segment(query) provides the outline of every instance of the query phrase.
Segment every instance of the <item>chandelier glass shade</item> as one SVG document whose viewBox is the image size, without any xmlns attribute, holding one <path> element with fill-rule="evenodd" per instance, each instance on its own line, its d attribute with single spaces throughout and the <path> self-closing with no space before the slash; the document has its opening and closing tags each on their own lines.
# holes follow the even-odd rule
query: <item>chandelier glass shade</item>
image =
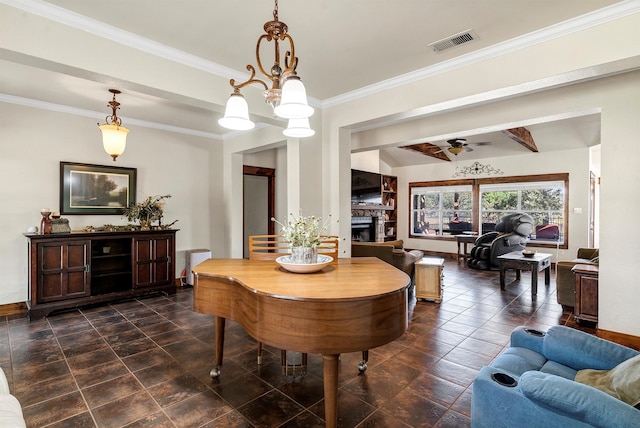
<svg viewBox="0 0 640 428">
<path fill-rule="evenodd" d="M 230 97 L 227 102 L 224 117 L 218 120 L 218 123 L 225 128 L 236 130 L 248 130 L 254 128 L 255 124 L 249 119 L 248 105 L 244 97 L 239 93 L 230 95 Z"/>
<path fill-rule="evenodd" d="M 128 129 L 120 126 L 104 124 L 99 126 L 99 127 L 102 132 L 104 150 L 115 160 L 119 156 L 125 151 L 126 145 L 126 138 L 129 131 Z"/>
<path fill-rule="evenodd" d="M 297 119 L 289 119 L 288 126 L 283 132 L 284 136 L 291 137 L 301 138 L 313 136 L 316 132 L 310 128 L 309 122 L 309 118 L 299 118 Z"/>
<path fill-rule="evenodd" d="M 308 105 L 305 87 L 296 73 L 298 59 L 295 55 L 295 49 L 292 37 L 287 33 L 288 29 L 286 24 L 278 20 L 278 1 L 275 0 L 273 15 L 274 20 L 264 23 L 264 33 L 259 37 L 256 48 L 256 56 L 257 68 L 270 84 L 271 88 L 262 80 L 256 77 L 256 68 L 250 64 L 245 67 L 251 73 L 249 78 L 243 82 L 237 84 L 234 78 L 229 81 L 234 91 L 226 105 L 224 117 L 218 120 L 219 125 L 228 129 L 239 130 L 246 130 L 254 127 L 253 122 L 249 119 L 248 105 L 239 90 L 254 83 L 264 88 L 265 101 L 273 107 L 276 116 L 285 119 L 298 119 L 310 117 L 315 110 Z M 272 67 L 265 70 L 260 54 L 262 42 L 273 43 L 274 58 Z M 288 48 L 282 55 L 281 48 Z"/>
<path fill-rule="evenodd" d="M 106 123 L 98 126 L 102 133 L 103 143 L 104 150 L 112 157 L 115 163 L 117 157 L 121 155 L 125 151 L 127 134 L 129 133 L 129 129 L 121 126 L 122 122 L 121 118 L 117 117 L 116 109 L 119 109 L 120 103 L 116 101 L 116 94 L 120 94 L 120 91 L 115 89 L 108 89 L 113 94 L 113 98 L 108 104 L 112 111 L 112 115 L 105 118 Z"/>
<path fill-rule="evenodd" d="M 307 102 L 306 90 L 302 82 L 298 76 L 291 76 L 286 80 L 282 89 L 282 94 L 280 104 L 274 107 L 274 113 L 281 118 L 290 119 L 308 118 L 313 114 L 314 110 Z"/>
</svg>

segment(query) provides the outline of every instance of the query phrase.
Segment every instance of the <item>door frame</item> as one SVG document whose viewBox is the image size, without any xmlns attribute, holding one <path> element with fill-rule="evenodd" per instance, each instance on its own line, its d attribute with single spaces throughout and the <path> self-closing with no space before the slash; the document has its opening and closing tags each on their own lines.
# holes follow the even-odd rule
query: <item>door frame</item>
<svg viewBox="0 0 640 428">
<path fill-rule="evenodd" d="M 275 227 L 274 222 L 270 221 L 271 218 L 275 217 L 275 175 L 276 169 L 271 168 L 243 165 L 243 175 L 249 175 L 267 177 L 268 179 L 267 185 L 268 197 L 268 214 L 269 218 L 268 225 L 268 234 L 275 234 Z M 243 231 L 244 229 L 244 207 L 243 205 Z"/>
</svg>

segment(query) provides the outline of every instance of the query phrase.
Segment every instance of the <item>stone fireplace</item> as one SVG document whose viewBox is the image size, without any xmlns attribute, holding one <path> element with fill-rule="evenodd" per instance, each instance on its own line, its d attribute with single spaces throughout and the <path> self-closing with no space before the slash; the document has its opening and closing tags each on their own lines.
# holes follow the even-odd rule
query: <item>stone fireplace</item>
<svg viewBox="0 0 640 428">
<path fill-rule="evenodd" d="M 371 242 L 385 242 L 385 213 L 394 208 L 382 205 L 352 205 L 351 213 L 352 217 L 351 226 L 352 224 L 352 240 L 356 241 Z"/>
</svg>

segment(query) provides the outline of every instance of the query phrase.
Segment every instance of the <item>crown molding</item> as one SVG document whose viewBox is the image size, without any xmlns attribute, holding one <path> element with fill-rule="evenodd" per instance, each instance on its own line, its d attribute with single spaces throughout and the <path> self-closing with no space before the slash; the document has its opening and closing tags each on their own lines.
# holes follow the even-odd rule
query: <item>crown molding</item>
<svg viewBox="0 0 640 428">
<path fill-rule="evenodd" d="M 30 107 L 40 109 L 69 114 L 77 116 L 86 117 L 98 120 L 103 120 L 105 113 L 58 104 L 0 93 L 0 102 Z M 221 140 L 229 135 L 222 135 L 206 132 L 154 122 L 127 117 L 125 121 L 127 126 L 133 125 L 146 128 L 172 132 L 182 134 L 196 136 L 211 139 Z"/>
<path fill-rule="evenodd" d="M 0 0 L 0 2 L 24 11 L 86 32 L 120 44 L 197 69 L 222 77 L 231 78 L 246 74 L 214 62 L 166 45 L 119 28 L 40 0 Z"/>
<path fill-rule="evenodd" d="M 323 109 L 437 75 L 531 46 L 610 21 L 640 12 L 640 0 L 625 0 L 607 7 L 562 22 L 556 25 L 526 34 L 504 42 L 409 73 L 398 76 L 352 91 L 322 101 L 309 97 L 309 104 Z M 248 78 L 247 74 L 157 42 L 40 0 L 0 0 L 4 4 L 78 29 L 129 47 L 225 78 Z"/>
<path fill-rule="evenodd" d="M 322 109 L 375 94 L 379 92 L 391 89 L 428 78 L 512 52 L 519 50 L 610 21 L 640 12 L 640 0 L 626 0 L 610 6 L 562 22 L 558 24 L 511 39 L 443 62 L 370 85 L 322 101 Z"/>
</svg>

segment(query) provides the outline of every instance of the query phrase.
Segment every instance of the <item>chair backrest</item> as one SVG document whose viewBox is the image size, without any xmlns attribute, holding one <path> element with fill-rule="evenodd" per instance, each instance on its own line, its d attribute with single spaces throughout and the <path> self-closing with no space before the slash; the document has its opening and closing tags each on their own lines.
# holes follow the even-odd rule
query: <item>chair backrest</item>
<svg viewBox="0 0 640 428">
<path fill-rule="evenodd" d="M 279 257 L 290 253 L 289 243 L 285 241 L 283 235 L 253 235 L 249 237 L 249 260 L 274 260 Z M 336 263 L 339 255 L 339 240 L 337 236 L 321 236 L 318 247 L 318 254 L 330 256 L 334 259 L 332 263 Z"/>
<path fill-rule="evenodd" d="M 275 260 L 276 258 L 290 253 L 288 241 L 287 243 L 282 235 L 253 235 L 249 237 L 249 260 Z"/>
<path fill-rule="evenodd" d="M 326 255 L 327 256 L 331 256 L 333 259 L 332 263 L 337 263 L 338 258 L 339 254 L 339 238 L 336 236 L 320 236 L 320 243 L 317 248 L 318 248 L 318 254 Z"/>
</svg>

